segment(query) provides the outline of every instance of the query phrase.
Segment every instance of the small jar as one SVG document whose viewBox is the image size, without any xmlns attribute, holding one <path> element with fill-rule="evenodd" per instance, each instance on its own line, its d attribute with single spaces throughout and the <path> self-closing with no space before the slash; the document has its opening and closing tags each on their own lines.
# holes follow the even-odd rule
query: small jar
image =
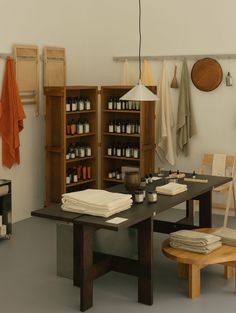
<svg viewBox="0 0 236 313">
<path fill-rule="evenodd" d="M 148 202 L 152 203 L 157 202 L 157 192 L 153 191 L 149 191 L 147 194 L 147 196 Z"/>
<path fill-rule="evenodd" d="M 134 199 L 136 203 L 142 203 L 144 200 L 143 192 L 140 190 L 136 190 L 134 194 Z"/>
<path fill-rule="evenodd" d="M 109 172 L 108 174 L 108 178 L 111 179 L 112 179 L 112 172 Z"/>
<path fill-rule="evenodd" d="M 146 181 L 145 177 L 141 177 L 140 187 L 143 188 L 147 187 L 146 186 Z"/>
<path fill-rule="evenodd" d="M 116 179 L 119 180 L 121 179 L 121 173 L 117 172 L 116 175 Z"/>
</svg>

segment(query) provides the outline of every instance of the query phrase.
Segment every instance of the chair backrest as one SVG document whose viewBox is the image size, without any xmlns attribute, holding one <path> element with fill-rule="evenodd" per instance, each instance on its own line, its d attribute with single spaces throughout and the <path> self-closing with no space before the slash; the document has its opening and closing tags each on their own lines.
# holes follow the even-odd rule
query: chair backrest
<svg viewBox="0 0 236 313">
<path fill-rule="evenodd" d="M 233 177 L 235 173 L 236 163 L 236 156 L 232 155 L 226 155 L 226 160 L 225 164 L 226 170 L 226 176 Z M 200 173 L 203 174 L 207 172 L 205 170 L 207 166 L 211 170 L 212 167 L 214 154 L 204 154 L 201 162 L 201 166 Z"/>
</svg>

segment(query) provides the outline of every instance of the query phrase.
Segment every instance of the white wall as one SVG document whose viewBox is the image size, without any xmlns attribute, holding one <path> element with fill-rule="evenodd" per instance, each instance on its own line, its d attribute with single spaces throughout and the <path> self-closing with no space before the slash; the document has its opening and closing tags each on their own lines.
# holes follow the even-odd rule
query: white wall
<svg viewBox="0 0 236 313">
<path fill-rule="evenodd" d="M 87 13 L 85 1 L 65 0 L 23 0 L 19 1 L 15 0 L 0 0 L 0 35 L 1 41 L 0 48 L 0 52 L 11 52 L 12 44 L 16 43 L 21 44 L 33 44 L 39 46 L 41 55 L 43 46 L 57 46 L 65 47 L 67 52 L 68 84 L 75 84 L 82 80 L 86 65 L 85 58 L 87 47 L 87 36 L 84 31 L 87 23 Z M 11 170 L 5 168 L 0 165 L 0 178 L 12 179 L 13 189 L 13 221 L 17 221 L 29 217 L 31 211 L 43 207 L 44 195 L 44 118 L 43 111 L 44 101 L 42 93 L 42 78 L 40 81 L 41 90 L 40 105 L 40 117 L 36 118 L 34 115 L 34 108 L 30 106 L 24 106 L 26 114 L 25 126 L 20 136 L 21 140 L 21 162 L 20 166 L 15 165 Z M 2 79 L 5 60 L 0 59 L 0 81 Z M 40 76 L 42 76 L 42 65 L 40 62 Z M 0 144 L 0 156 L 1 154 L 1 142 Z"/>
<path fill-rule="evenodd" d="M 65 47 L 67 52 L 68 84 L 88 84 L 93 85 L 120 84 L 122 75 L 122 64 L 113 62 L 112 57 L 116 55 L 137 55 L 138 43 L 137 21 L 138 13 L 138 0 L 48 0 L 0 0 L 0 28 L 1 36 L 0 52 L 9 52 L 13 43 L 36 44 L 41 48 L 45 45 Z M 143 14 L 143 55 L 194 54 L 236 53 L 236 21 L 235 17 L 236 5 L 235 0 L 196 0 L 142 0 Z M 193 107 L 198 127 L 198 134 L 192 139 L 189 158 L 179 157 L 176 167 L 180 169 L 190 170 L 198 168 L 200 157 L 203 152 L 216 152 L 236 153 L 235 137 L 236 127 L 236 60 L 230 60 L 230 70 L 235 82 L 233 88 L 226 87 L 223 82 L 215 91 L 208 93 L 201 92 L 192 86 Z M 35 118 L 33 108 L 25 107 L 27 117 L 21 137 L 22 148 L 21 149 L 22 163 L 11 170 L 5 169 L 0 166 L 0 177 L 12 179 L 13 183 L 13 217 L 14 221 L 28 217 L 31 210 L 38 209 L 43 205 L 44 191 L 44 136 L 43 101 L 41 101 L 41 113 L 40 118 Z M 161 67 L 161 62 L 153 62 L 152 66 L 158 84 L 160 79 Z M 178 90 L 172 90 L 174 111 L 176 111 Z M 168 62 L 169 78 L 171 78 L 174 62 Z M 220 62 L 224 71 L 228 71 L 229 64 L 225 61 Z M 190 68 L 194 62 L 188 62 Z M 1 77 L 3 61 L 1 61 Z M 178 76 L 181 71 L 178 67 Z"/>
</svg>

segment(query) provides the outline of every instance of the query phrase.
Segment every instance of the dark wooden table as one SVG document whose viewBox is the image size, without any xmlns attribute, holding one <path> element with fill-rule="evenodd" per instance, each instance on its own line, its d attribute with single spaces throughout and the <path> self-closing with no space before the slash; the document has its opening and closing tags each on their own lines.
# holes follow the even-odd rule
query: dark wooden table
<svg viewBox="0 0 236 313">
<path fill-rule="evenodd" d="M 73 223 L 74 251 L 73 250 L 74 263 L 73 280 L 75 285 L 80 287 L 80 310 L 84 311 L 93 306 L 93 281 L 99 277 L 110 271 L 114 271 L 136 276 L 138 279 L 138 302 L 149 305 L 153 303 L 152 263 L 153 245 L 153 231 L 163 232 L 167 233 L 171 231 L 184 228 L 203 227 L 212 227 L 212 199 L 211 194 L 213 188 L 229 182 L 232 178 L 223 177 L 203 176 L 208 179 L 208 183 L 198 183 L 184 182 L 189 186 L 187 191 L 175 196 L 158 195 L 158 201 L 154 204 L 149 204 L 146 199 L 143 204 L 133 204 L 130 209 L 117 214 L 111 217 L 122 217 L 128 220 L 118 225 L 108 223 L 109 218 L 105 218 L 66 212 L 62 211 L 59 204 L 46 208 L 32 212 L 33 216 L 48 218 Z M 129 227 L 133 227 L 137 229 L 138 237 L 138 256 L 137 260 L 101 253 L 93 253 L 93 235 L 96 230 L 101 229 L 108 229 L 113 231 L 117 231 Z M 158 214 L 173 207 L 183 202 L 187 202 L 185 219 L 174 223 L 159 221 Z M 200 204 L 199 209 L 200 216 L 198 227 L 193 224 L 192 204 L 194 200 L 199 200 Z M 151 183 L 147 186 L 147 190 L 154 190 L 156 186 L 166 182 L 162 179 Z M 108 189 L 111 191 L 118 192 L 127 192 L 122 184 Z"/>
</svg>

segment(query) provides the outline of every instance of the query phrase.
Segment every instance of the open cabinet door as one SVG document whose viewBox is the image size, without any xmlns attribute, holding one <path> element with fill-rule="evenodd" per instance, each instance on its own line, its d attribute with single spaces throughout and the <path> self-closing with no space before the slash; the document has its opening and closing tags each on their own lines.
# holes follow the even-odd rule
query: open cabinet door
<svg viewBox="0 0 236 313">
<path fill-rule="evenodd" d="M 66 61 L 65 50 L 64 48 L 50 47 L 46 47 L 45 46 L 43 55 L 44 61 L 44 87 L 63 86 L 67 85 L 66 84 Z"/>
<path fill-rule="evenodd" d="M 23 104 L 31 104 L 35 105 L 35 112 L 37 117 L 39 114 L 39 70 L 38 66 L 39 60 L 39 56 L 38 47 L 30 45 L 13 45 L 13 53 L 15 61 L 16 69 L 16 77 L 20 95 Z"/>
</svg>

